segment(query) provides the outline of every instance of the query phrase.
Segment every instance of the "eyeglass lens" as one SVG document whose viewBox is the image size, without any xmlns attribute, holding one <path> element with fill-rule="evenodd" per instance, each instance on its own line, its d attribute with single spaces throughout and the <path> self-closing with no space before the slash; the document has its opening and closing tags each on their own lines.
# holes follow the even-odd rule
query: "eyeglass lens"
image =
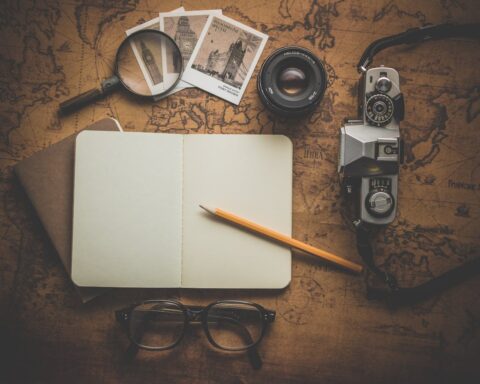
<svg viewBox="0 0 480 384">
<path fill-rule="evenodd" d="M 257 342 L 261 336 L 263 329 L 263 325 L 262 314 L 259 309 L 252 305 L 246 304 L 218 303 L 208 309 L 207 320 L 208 332 L 216 344 L 222 348 L 232 350 L 241 349 L 245 349 Z"/>
<path fill-rule="evenodd" d="M 130 335 L 133 341 L 137 344 L 144 347 L 161 349 L 173 346 L 183 335 L 185 324 L 185 315 L 182 309 L 176 303 L 162 302 L 157 303 L 147 303 L 137 306 L 132 312 L 130 326 Z"/>
</svg>

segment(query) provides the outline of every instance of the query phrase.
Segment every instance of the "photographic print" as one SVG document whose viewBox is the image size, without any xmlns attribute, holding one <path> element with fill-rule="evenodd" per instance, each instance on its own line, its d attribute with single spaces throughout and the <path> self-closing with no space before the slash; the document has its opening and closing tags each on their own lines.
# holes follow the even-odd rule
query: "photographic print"
<svg viewBox="0 0 480 384">
<path fill-rule="evenodd" d="M 207 10 L 205 11 L 186 11 L 178 12 L 160 13 L 160 30 L 164 32 L 174 39 L 180 49 L 182 56 L 183 70 L 185 68 L 209 17 L 209 15 L 222 15 L 222 10 Z M 167 60 L 163 62 L 163 71 L 166 73 L 179 73 L 178 65 L 179 61 L 178 59 L 174 61 L 172 56 L 172 60 Z M 169 95 L 186 88 L 192 87 L 192 85 L 182 80 L 181 80 L 172 91 L 168 93 Z M 164 50 L 164 56 L 166 56 L 165 48 Z"/>
<path fill-rule="evenodd" d="M 188 11 L 178 12 L 160 13 L 160 29 L 174 39 L 178 46 L 181 52 L 183 62 L 183 66 L 187 64 L 202 32 L 208 19 L 209 15 L 222 15 L 222 10 L 208 10 L 206 11 Z M 167 60 L 164 70 L 168 73 L 179 73 L 178 62 L 171 60 Z"/>
<path fill-rule="evenodd" d="M 164 91 L 173 79 L 164 73 L 163 68 L 163 58 L 165 57 L 162 53 L 163 45 L 154 40 L 150 41 L 151 39 L 143 37 L 141 38 L 134 38 L 131 42 L 131 46 L 152 95 L 157 94 Z M 158 17 L 136 26 L 126 31 L 126 35 L 129 36 L 133 33 L 138 31 L 147 29 L 160 30 L 160 18 Z M 173 11 L 174 12 L 183 11 L 183 6 Z"/>
<path fill-rule="evenodd" d="M 239 103 L 267 41 L 268 36 L 225 16 L 210 16 L 197 44 L 191 56 L 182 79 L 200 88 L 235 104 Z"/>
<path fill-rule="evenodd" d="M 136 57 L 140 56 L 142 71 L 150 87 L 157 89 L 161 86 L 163 89 L 163 75 L 161 67 L 162 59 L 162 48 L 157 39 L 152 39 L 150 34 L 145 36 L 136 36 L 131 40 L 132 48 L 136 53 Z"/>
</svg>

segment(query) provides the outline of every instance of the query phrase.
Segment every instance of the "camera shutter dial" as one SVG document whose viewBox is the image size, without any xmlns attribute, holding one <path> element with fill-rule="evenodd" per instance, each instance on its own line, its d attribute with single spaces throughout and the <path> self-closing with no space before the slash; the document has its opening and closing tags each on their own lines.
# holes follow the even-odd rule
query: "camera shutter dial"
<svg viewBox="0 0 480 384">
<path fill-rule="evenodd" d="M 394 107 L 392 99 L 388 96 L 383 94 L 375 94 L 368 99 L 366 105 L 366 118 L 369 123 L 375 126 L 384 126 L 388 124 L 392 119 L 394 111 Z"/>
<path fill-rule="evenodd" d="M 390 193 L 383 191 L 373 191 L 367 196 L 366 203 L 366 207 L 369 213 L 377 217 L 384 217 L 389 215 L 392 211 L 394 207 L 394 202 L 393 197 Z"/>
</svg>

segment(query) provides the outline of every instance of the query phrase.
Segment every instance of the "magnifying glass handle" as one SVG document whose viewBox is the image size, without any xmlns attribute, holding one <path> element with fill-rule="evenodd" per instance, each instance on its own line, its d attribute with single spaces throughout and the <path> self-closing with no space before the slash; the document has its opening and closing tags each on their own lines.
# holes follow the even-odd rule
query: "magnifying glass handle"
<svg viewBox="0 0 480 384">
<path fill-rule="evenodd" d="M 101 98 L 105 96 L 114 90 L 120 85 L 120 80 L 116 75 L 102 81 L 101 87 L 95 88 L 80 94 L 61 103 L 60 102 L 59 110 L 60 114 L 64 115 L 75 111 L 92 102 Z"/>
</svg>

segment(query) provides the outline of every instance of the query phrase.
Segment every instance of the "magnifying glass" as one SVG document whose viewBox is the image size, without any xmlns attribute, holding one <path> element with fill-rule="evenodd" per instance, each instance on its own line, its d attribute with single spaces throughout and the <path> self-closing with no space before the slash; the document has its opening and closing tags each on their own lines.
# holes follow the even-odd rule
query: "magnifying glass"
<svg viewBox="0 0 480 384">
<path fill-rule="evenodd" d="M 182 55 L 178 46 L 170 36 L 160 31 L 147 29 L 135 32 L 128 36 L 120 45 L 116 54 L 114 70 L 114 75 L 102 81 L 101 86 L 85 92 L 61 103 L 59 108 L 61 114 L 66 114 L 74 111 L 94 101 L 104 97 L 113 91 L 122 87 L 134 95 L 153 99 L 167 94 L 173 89 L 180 79 L 183 69 Z"/>
</svg>

